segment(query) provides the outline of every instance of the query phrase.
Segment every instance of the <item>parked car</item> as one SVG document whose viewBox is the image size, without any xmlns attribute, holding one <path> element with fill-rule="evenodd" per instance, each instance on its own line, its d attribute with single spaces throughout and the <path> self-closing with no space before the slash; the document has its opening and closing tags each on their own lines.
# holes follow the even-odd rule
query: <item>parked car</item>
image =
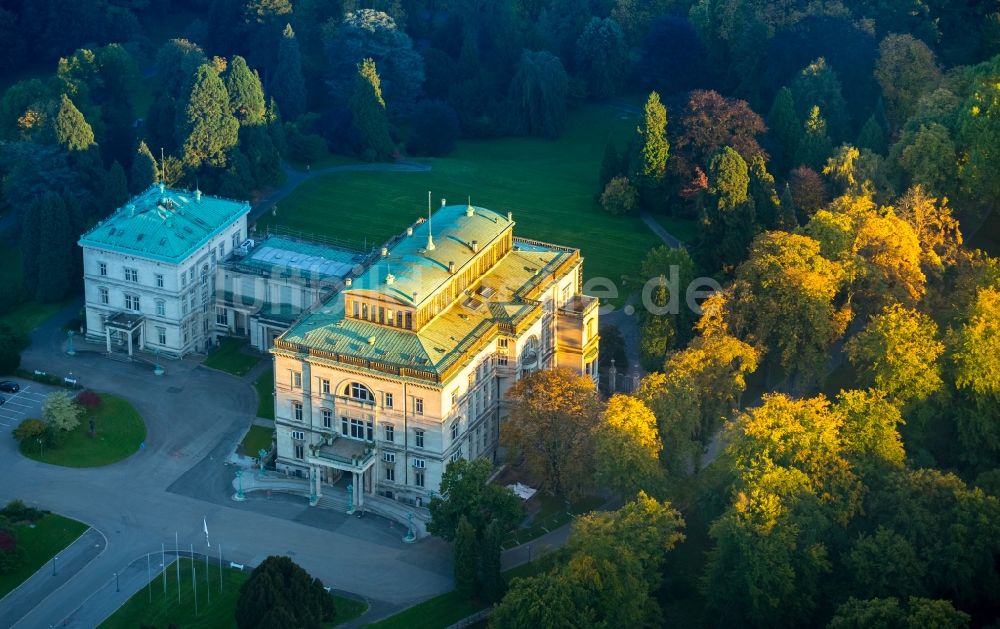
<svg viewBox="0 0 1000 629">
<path fill-rule="evenodd" d="M 6 398 L 2 395 L 0 395 L 0 406 L 4 405 L 5 401 L 6 403 Z"/>
<path fill-rule="evenodd" d="M 17 382 L 11 381 L 0 381 L 0 391 L 8 393 L 16 393 L 20 390 L 20 386 Z"/>
</svg>

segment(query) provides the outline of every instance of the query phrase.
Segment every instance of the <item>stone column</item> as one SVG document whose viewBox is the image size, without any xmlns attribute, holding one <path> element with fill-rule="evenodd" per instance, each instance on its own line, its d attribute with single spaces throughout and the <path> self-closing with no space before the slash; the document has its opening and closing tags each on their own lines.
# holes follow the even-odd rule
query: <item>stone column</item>
<svg viewBox="0 0 1000 629">
<path fill-rule="evenodd" d="M 322 497 L 321 482 L 321 475 L 322 471 L 318 466 L 314 470 L 314 478 L 315 494 L 317 498 Z"/>
<path fill-rule="evenodd" d="M 145 350 L 145 346 L 144 335 L 145 324 L 143 323 L 139 330 L 139 350 Z"/>
<path fill-rule="evenodd" d="M 359 474 L 356 472 L 352 472 L 353 482 L 354 503 L 356 509 L 363 506 L 363 493 L 361 485 L 364 482 L 363 475 Z"/>
<path fill-rule="evenodd" d="M 105 327 L 106 345 L 106 349 L 107 353 L 111 354 L 111 338 L 110 331 L 111 333 L 110 327 L 106 326 Z"/>
<path fill-rule="evenodd" d="M 128 354 L 131 358 L 133 354 L 133 331 L 129 329 L 127 342 L 128 350 Z"/>
</svg>

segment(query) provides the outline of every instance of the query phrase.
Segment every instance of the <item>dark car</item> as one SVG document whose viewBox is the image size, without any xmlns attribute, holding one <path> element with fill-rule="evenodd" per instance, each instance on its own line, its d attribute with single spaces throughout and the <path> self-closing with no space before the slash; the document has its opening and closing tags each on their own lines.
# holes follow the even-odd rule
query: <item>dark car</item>
<svg viewBox="0 0 1000 629">
<path fill-rule="evenodd" d="M 9 381 L 0 381 L 0 391 L 8 393 L 16 393 L 20 390 L 20 386 L 17 382 Z"/>
<path fill-rule="evenodd" d="M 6 398 L 2 395 L 0 395 L 0 406 L 1 406 L 6 402 Z"/>
</svg>

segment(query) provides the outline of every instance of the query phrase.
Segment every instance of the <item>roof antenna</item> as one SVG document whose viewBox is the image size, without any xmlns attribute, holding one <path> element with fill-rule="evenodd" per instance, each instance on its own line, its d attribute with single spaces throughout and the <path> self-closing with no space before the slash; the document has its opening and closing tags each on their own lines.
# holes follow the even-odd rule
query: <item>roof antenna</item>
<svg viewBox="0 0 1000 629">
<path fill-rule="evenodd" d="M 431 212 L 432 195 L 431 191 L 428 191 L 428 236 L 426 248 L 427 251 L 431 251 L 435 250 L 435 247 L 432 236 L 432 210 Z"/>
<path fill-rule="evenodd" d="M 474 215 L 474 209 L 471 203 L 471 194 L 468 198 L 468 202 L 466 210 L 466 216 L 471 217 Z"/>
<path fill-rule="evenodd" d="M 160 182 L 159 186 L 161 194 L 165 192 L 165 181 L 166 177 L 165 168 L 165 163 L 164 150 L 161 146 L 161 161 L 160 178 Z"/>
</svg>

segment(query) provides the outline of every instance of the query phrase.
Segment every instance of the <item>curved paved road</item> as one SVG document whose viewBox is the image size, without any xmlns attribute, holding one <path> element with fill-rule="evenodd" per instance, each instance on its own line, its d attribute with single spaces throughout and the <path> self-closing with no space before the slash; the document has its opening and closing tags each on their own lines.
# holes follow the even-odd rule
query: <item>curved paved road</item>
<svg viewBox="0 0 1000 629">
<path fill-rule="evenodd" d="M 18 498 L 87 523 L 107 537 L 107 548 L 27 614 L 20 595 L 0 600 L 0 625 L 29 628 L 50 626 L 93 627 L 145 583 L 145 570 L 126 568 L 149 553 L 159 553 L 161 542 L 171 546 L 177 531 L 182 549 L 193 543 L 197 553 L 206 550 L 202 519 L 207 517 L 213 552 L 221 542 L 226 559 L 254 566 L 270 554 L 286 554 L 331 587 L 371 598 L 373 615 L 379 616 L 452 588 L 450 546 L 432 537 L 410 546 L 401 542 L 402 531 L 381 520 L 352 518 L 336 512 L 309 509 L 304 500 L 279 497 L 235 503 L 229 499 L 232 469 L 223 463 L 255 415 L 256 401 L 249 381 L 199 367 L 191 361 L 165 362 L 167 374 L 157 379 L 147 367 L 113 362 L 99 355 L 80 351 L 72 358 L 59 351 L 63 335 L 58 326 L 76 312 L 75 304 L 36 331 L 22 361 L 27 369 L 40 368 L 57 375 L 74 371 L 83 385 L 127 397 L 147 421 L 146 448 L 116 464 L 98 469 L 71 469 L 43 464 L 20 456 L 13 438 L 0 439 L 0 456 L 6 462 L 0 480 L 0 502 Z M 114 572 L 121 573 L 120 593 L 114 590 Z"/>
</svg>

